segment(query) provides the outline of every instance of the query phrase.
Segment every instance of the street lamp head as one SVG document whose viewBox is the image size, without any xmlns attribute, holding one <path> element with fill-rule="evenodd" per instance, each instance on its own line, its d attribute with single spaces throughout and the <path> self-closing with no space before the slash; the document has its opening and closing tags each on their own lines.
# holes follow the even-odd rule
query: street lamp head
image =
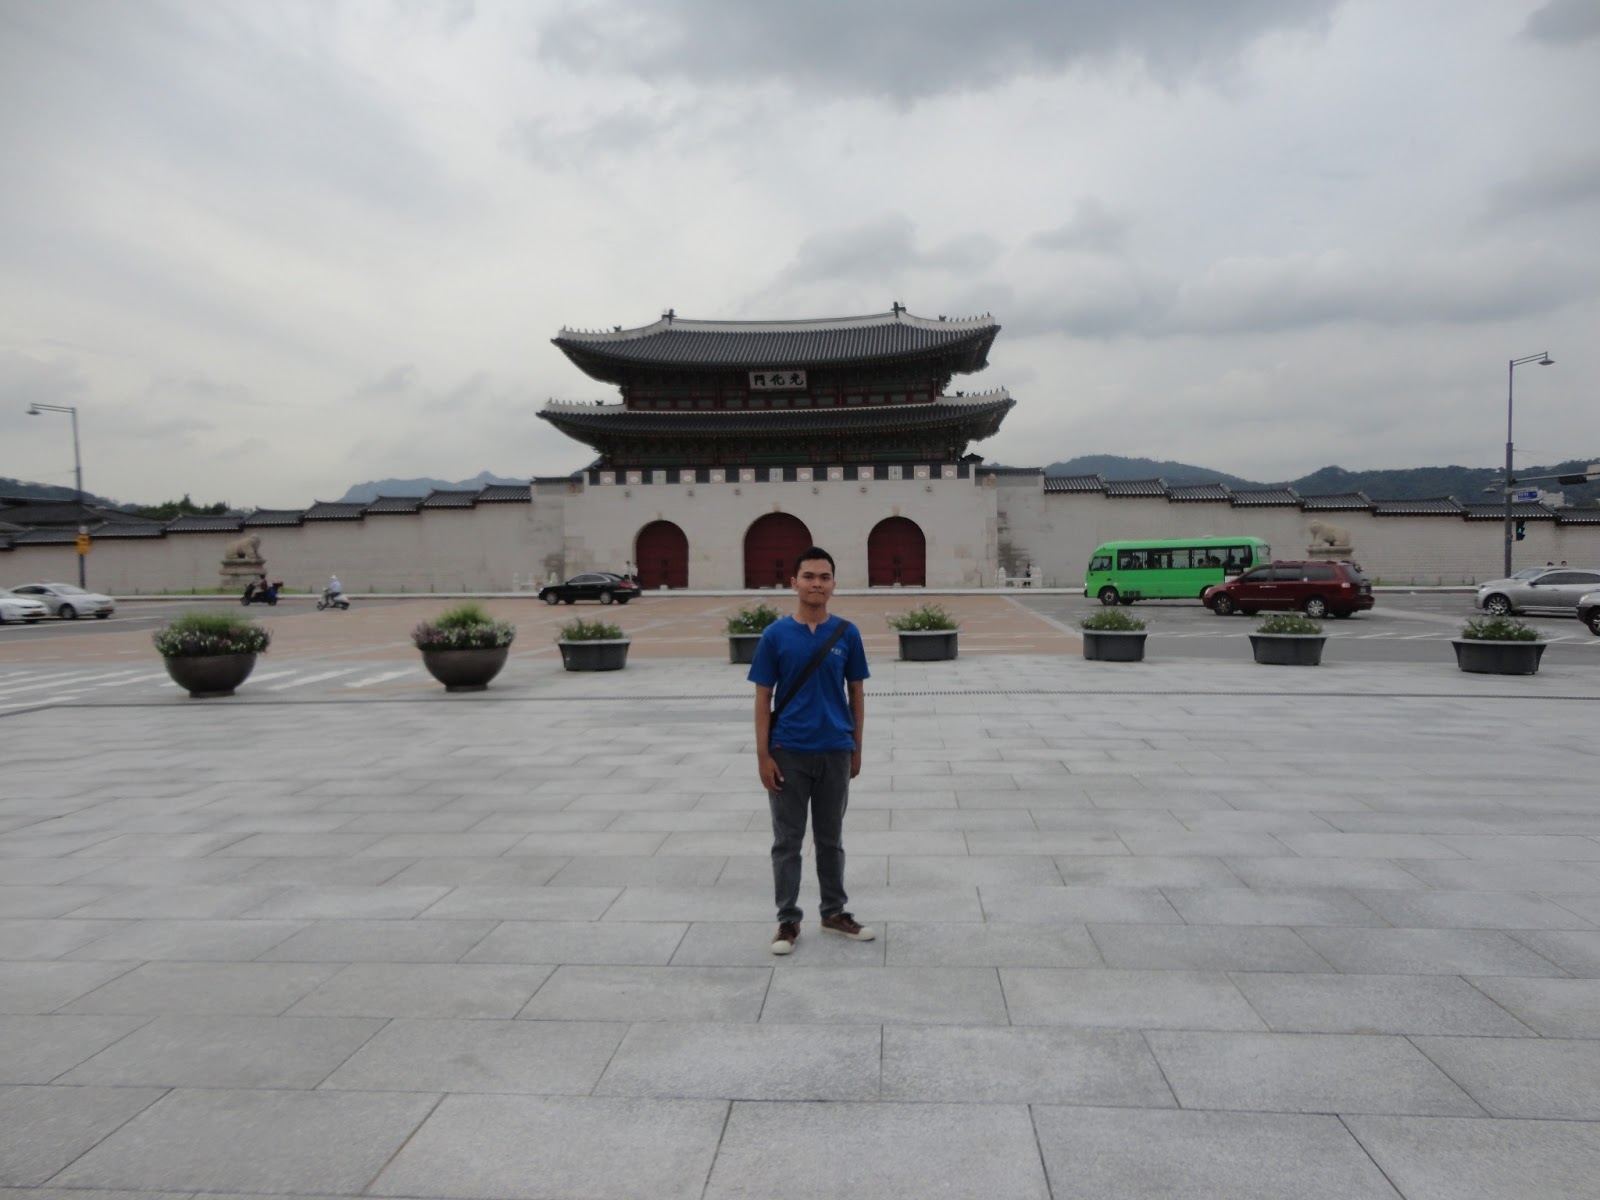
<svg viewBox="0 0 1600 1200">
<path fill-rule="evenodd" d="M 1554 365 L 1554 361 L 1547 352 L 1538 361 L 1537 365 Z"/>
<path fill-rule="evenodd" d="M 31 415 L 42 415 L 41 411 L 36 404 L 30 404 L 26 414 Z"/>
</svg>

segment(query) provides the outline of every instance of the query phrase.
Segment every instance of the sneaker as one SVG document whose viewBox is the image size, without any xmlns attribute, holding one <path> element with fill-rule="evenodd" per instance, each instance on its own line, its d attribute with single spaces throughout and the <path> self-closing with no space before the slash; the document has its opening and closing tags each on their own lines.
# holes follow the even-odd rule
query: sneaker
<svg viewBox="0 0 1600 1200">
<path fill-rule="evenodd" d="M 861 925 L 847 911 L 831 916 L 824 916 L 821 920 L 821 926 L 825 931 L 833 932 L 854 940 L 869 941 L 875 939 L 875 930 Z"/>
<path fill-rule="evenodd" d="M 792 953 L 800 932 L 799 923 L 784 922 L 779 925 L 778 930 L 771 943 L 771 952 L 775 955 L 787 955 Z"/>
</svg>

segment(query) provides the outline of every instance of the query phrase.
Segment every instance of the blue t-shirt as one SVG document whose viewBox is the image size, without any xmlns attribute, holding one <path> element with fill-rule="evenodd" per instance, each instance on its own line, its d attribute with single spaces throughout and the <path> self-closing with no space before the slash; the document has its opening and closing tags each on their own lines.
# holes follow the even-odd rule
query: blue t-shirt
<svg viewBox="0 0 1600 1200">
<path fill-rule="evenodd" d="M 854 726 L 845 683 L 867 680 L 869 673 L 860 631 L 852 624 L 836 642 L 822 663 L 783 709 L 772 732 L 771 747 L 809 754 L 855 749 Z M 757 646 L 747 678 L 755 684 L 774 688 L 775 702 L 781 702 L 821 645 L 829 639 L 842 618 L 832 615 L 814 631 L 790 615 L 768 626 Z"/>
</svg>

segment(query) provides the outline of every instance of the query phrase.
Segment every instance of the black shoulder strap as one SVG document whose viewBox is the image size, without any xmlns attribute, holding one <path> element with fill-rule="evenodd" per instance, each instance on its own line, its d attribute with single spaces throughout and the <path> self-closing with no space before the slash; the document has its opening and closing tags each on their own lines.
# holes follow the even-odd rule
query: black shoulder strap
<svg viewBox="0 0 1600 1200">
<path fill-rule="evenodd" d="M 792 686 L 776 704 L 772 713 L 772 723 L 774 728 L 779 715 L 790 700 L 810 678 L 847 630 L 852 627 L 849 622 L 841 618 L 839 623 L 827 640 L 814 654 Z"/>
</svg>

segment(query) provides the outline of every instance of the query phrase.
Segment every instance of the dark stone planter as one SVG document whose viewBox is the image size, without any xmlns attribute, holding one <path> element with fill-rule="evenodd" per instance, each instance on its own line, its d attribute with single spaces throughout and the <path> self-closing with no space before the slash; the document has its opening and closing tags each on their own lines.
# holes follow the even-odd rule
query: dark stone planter
<svg viewBox="0 0 1600 1200">
<path fill-rule="evenodd" d="M 1540 641 L 1510 641 L 1467 639 L 1452 639 L 1459 669 L 1465 672 L 1509 675 L 1532 674 L 1537 672 L 1547 643 Z"/>
<path fill-rule="evenodd" d="M 1250 633 L 1250 637 L 1255 663 L 1266 665 L 1315 666 L 1320 664 L 1327 635 L 1321 634 L 1270 634 Z"/>
<path fill-rule="evenodd" d="M 492 679 L 501 671 L 507 660 L 509 647 L 468 649 L 433 649 L 421 651 L 424 666 L 435 679 L 445 685 L 447 692 L 464 692 L 485 690 Z"/>
<path fill-rule="evenodd" d="M 252 672 L 257 656 L 253 653 L 203 656 L 183 656 L 163 657 L 169 676 L 193 698 L 231 696 Z"/>
<path fill-rule="evenodd" d="M 630 639 L 568 641 L 558 640 L 564 668 L 568 671 L 609 671 L 625 669 Z"/>
<path fill-rule="evenodd" d="M 901 659 L 905 661 L 939 661 L 956 659 L 958 655 L 958 630 L 940 630 L 936 631 L 902 631 L 898 633 Z"/>
<path fill-rule="evenodd" d="M 1146 631 L 1106 631 L 1082 630 L 1083 658 L 1089 660 L 1116 662 L 1137 662 L 1144 660 Z"/>
<path fill-rule="evenodd" d="M 728 634 L 729 650 L 729 662 L 735 664 L 752 664 L 756 647 L 760 640 L 762 634 Z"/>
</svg>

